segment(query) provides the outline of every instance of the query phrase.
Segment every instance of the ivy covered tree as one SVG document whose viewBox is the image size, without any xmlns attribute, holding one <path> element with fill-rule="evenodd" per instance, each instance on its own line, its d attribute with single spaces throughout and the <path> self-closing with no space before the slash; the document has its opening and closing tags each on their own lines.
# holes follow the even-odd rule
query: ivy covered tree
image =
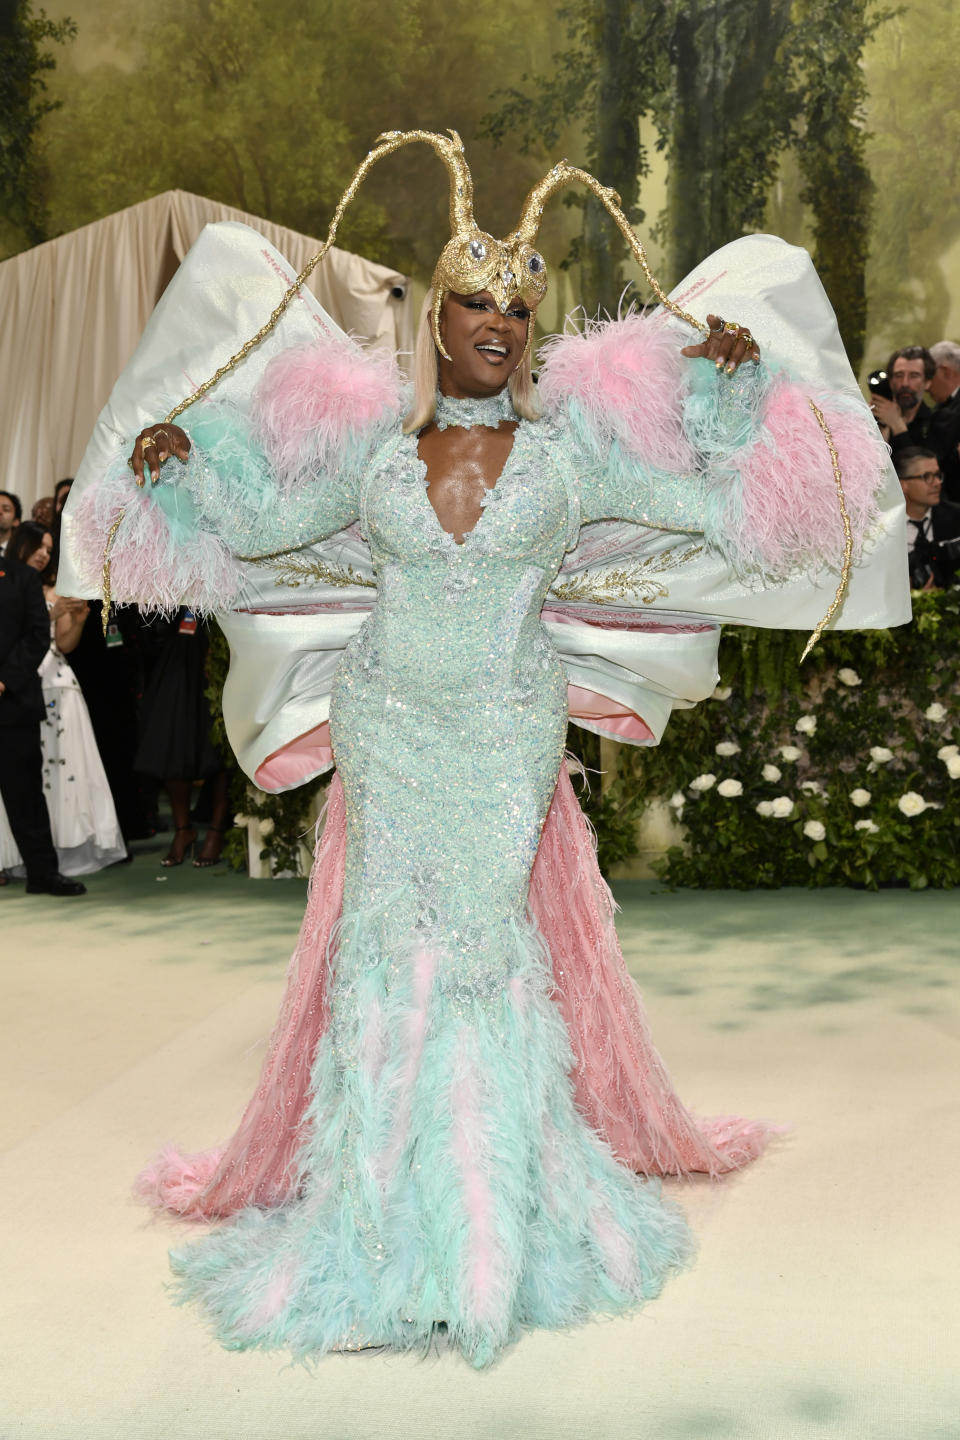
<svg viewBox="0 0 960 1440">
<path fill-rule="evenodd" d="M 0 255 L 47 238 L 47 220 L 43 171 L 36 154 L 36 139 L 41 122 L 59 103 L 48 95 L 46 78 L 56 65 L 55 57 L 46 47 L 50 44 L 62 44 L 75 36 L 77 28 L 72 20 L 52 21 L 42 9 L 35 14 L 31 0 L 8 0 L 0 9 Z"/>
<path fill-rule="evenodd" d="M 527 149 L 556 139 L 560 121 L 584 126 L 589 164 L 600 180 L 619 189 L 631 220 L 644 219 L 638 187 L 651 168 L 639 135 L 642 120 L 652 121 L 658 149 L 666 151 L 668 166 L 667 209 L 659 227 L 667 241 L 666 282 L 675 283 L 710 250 L 762 226 L 768 197 L 785 151 L 793 149 L 803 182 L 801 199 L 811 210 L 816 262 L 838 314 L 842 334 L 856 366 L 862 353 L 865 323 L 864 279 L 873 190 L 865 162 L 863 49 L 888 14 L 870 0 L 736 0 L 583 0 L 565 12 L 568 44 L 553 73 L 530 76 L 525 87 L 505 93 L 500 109 L 486 121 L 489 133 L 500 139 L 514 133 Z M 601 232 L 593 203 L 586 204 L 581 235 L 567 260 L 581 265 L 584 294 L 612 309 L 623 287 L 623 255 L 606 222 Z"/>
<path fill-rule="evenodd" d="M 549 70 L 523 77 L 523 86 L 503 90 L 501 107 L 484 119 L 485 132 L 498 142 L 518 141 L 522 150 L 543 160 L 555 156 L 562 137 L 579 128 L 584 138 L 578 146 L 586 168 L 619 193 L 624 211 L 635 226 L 647 219 L 640 203 L 640 182 L 651 170 L 649 147 L 642 140 L 640 118 L 649 113 L 660 114 L 669 83 L 670 6 L 625 0 L 585 0 L 563 11 L 566 47 L 552 57 Z M 578 265 L 585 304 L 613 312 L 629 282 L 625 268 L 627 249 L 599 201 L 572 188 L 565 196 L 565 203 L 582 211 L 581 233 L 574 238 L 563 266 Z"/>
</svg>

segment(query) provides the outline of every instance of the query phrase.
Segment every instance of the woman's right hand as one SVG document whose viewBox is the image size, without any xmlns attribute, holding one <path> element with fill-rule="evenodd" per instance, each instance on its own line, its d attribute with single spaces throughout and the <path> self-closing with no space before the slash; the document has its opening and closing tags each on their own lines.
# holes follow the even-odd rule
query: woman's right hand
<svg viewBox="0 0 960 1440">
<path fill-rule="evenodd" d="M 150 474 L 152 484 L 156 485 L 159 481 L 161 464 L 172 454 L 183 462 L 187 461 L 191 446 L 186 433 L 178 426 L 168 423 L 146 426 L 137 437 L 132 454 L 128 462 L 133 471 L 138 486 L 143 487 L 147 469 Z"/>
</svg>

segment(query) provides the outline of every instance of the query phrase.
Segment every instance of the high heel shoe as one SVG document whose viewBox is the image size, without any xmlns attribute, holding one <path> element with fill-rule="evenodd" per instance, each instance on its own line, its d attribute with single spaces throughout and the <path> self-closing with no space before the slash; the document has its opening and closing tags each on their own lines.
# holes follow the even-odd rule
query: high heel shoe
<svg viewBox="0 0 960 1440">
<path fill-rule="evenodd" d="M 220 862 L 225 827 L 219 827 L 211 825 L 207 827 L 207 835 L 204 841 L 204 848 L 211 833 L 221 836 L 214 856 L 206 856 L 202 854 L 198 857 L 193 859 L 192 863 L 195 868 L 211 868 Z"/>
<path fill-rule="evenodd" d="M 188 849 L 192 850 L 196 840 L 196 832 L 193 826 L 177 826 L 171 848 L 167 855 L 161 859 L 160 865 L 168 869 L 182 864 Z M 188 834 L 191 838 L 179 845 L 177 838 L 181 834 Z"/>
</svg>

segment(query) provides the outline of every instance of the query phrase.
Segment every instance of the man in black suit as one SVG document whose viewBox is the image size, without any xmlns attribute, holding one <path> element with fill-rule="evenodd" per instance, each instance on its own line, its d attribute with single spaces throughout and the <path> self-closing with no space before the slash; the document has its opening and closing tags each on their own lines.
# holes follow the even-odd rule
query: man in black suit
<svg viewBox="0 0 960 1440">
<path fill-rule="evenodd" d="M 908 346 L 896 351 L 889 358 L 886 371 L 892 396 L 889 400 L 877 393 L 871 397 L 871 408 L 881 428 L 881 432 L 890 445 L 895 459 L 900 450 L 929 444 L 927 433 L 933 411 L 925 402 L 924 398 L 931 385 L 937 364 L 929 351 L 923 346 Z"/>
<path fill-rule="evenodd" d="M 9 823 L 26 868 L 28 892 L 72 897 L 86 892 L 83 884 L 60 875 L 43 791 L 40 728 L 46 714 L 38 668 L 50 644 L 50 624 L 40 579 L 34 569 L 6 557 L 0 559 L 0 788 Z"/>
<path fill-rule="evenodd" d="M 906 502 L 908 559 L 911 589 L 945 588 L 955 582 L 960 565 L 960 507 L 941 500 L 942 477 L 936 454 L 928 448 L 914 447 L 894 454 L 894 463 Z"/>
<path fill-rule="evenodd" d="M 10 492 L 0 490 L 0 559 L 4 556 L 14 532 L 22 517 L 22 505 L 19 497 Z"/>
<path fill-rule="evenodd" d="M 942 499 L 952 504 L 960 503 L 960 378 L 960 344 L 945 340 L 933 345 L 930 352 L 936 363 L 936 370 L 930 384 L 930 393 L 936 404 L 929 423 L 926 442 L 937 454 L 943 474 Z"/>
</svg>

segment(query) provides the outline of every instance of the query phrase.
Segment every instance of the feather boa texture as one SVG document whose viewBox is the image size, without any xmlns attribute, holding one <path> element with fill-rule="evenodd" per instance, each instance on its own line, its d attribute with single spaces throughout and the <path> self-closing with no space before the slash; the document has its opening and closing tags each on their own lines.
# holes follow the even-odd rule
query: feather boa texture
<svg viewBox="0 0 960 1440">
<path fill-rule="evenodd" d="M 551 953 L 555 1000 L 567 1025 L 574 1058 L 573 1078 L 578 1109 L 624 1164 L 646 1175 L 706 1173 L 716 1178 L 748 1163 L 762 1152 L 776 1126 L 732 1117 L 697 1119 L 683 1106 L 653 1045 L 639 995 L 625 968 L 614 928 L 614 901 L 598 870 L 589 829 L 564 768 L 548 815 L 531 880 L 530 910 Z M 340 777 L 334 776 L 301 935 L 288 972 L 286 991 L 258 1087 L 228 1145 L 197 1154 L 184 1154 L 168 1145 L 136 1181 L 136 1194 L 145 1202 L 180 1219 L 207 1221 L 226 1217 L 245 1207 L 281 1205 L 295 1194 L 296 1150 L 305 1135 L 302 1125 L 309 1098 L 311 1059 L 329 1023 L 327 954 L 340 916 L 345 858 L 345 807 Z M 383 1007 L 375 1007 L 367 1029 L 360 1063 L 378 1075 L 384 1059 Z M 396 1169 L 395 1145 L 405 1143 L 405 1124 L 397 1130 L 384 1157 L 386 1171 Z M 420 1031 L 416 1005 L 408 1038 L 419 1055 Z"/>
<path fill-rule="evenodd" d="M 877 516 L 877 499 L 887 471 L 887 451 L 871 416 L 857 396 L 808 392 L 786 374 L 748 365 L 729 378 L 707 360 L 688 361 L 681 356 L 679 337 L 656 320 L 631 313 L 617 320 L 588 321 L 583 331 L 554 337 L 545 343 L 539 391 L 548 413 L 565 411 L 580 443 L 615 479 L 617 468 L 631 471 L 638 460 L 650 471 L 700 473 L 705 486 L 704 536 L 742 578 L 778 580 L 806 571 L 839 568 L 844 546 L 843 528 L 828 442 L 810 407 L 811 398 L 822 411 L 837 447 L 856 560 Z"/>
<path fill-rule="evenodd" d="M 577 1107 L 623 1162 L 641 1174 L 686 1176 L 696 1173 L 718 1178 L 753 1161 L 780 1129 L 771 1123 L 730 1116 L 698 1117 L 684 1106 L 654 1045 L 641 996 L 625 965 L 614 923 L 616 904 L 598 868 L 591 830 L 564 767 L 551 805 L 531 879 L 530 908 L 552 957 L 555 1000 L 567 1026 L 575 1059 L 573 1074 Z"/>
<path fill-rule="evenodd" d="M 383 948 L 390 917 L 376 907 L 346 917 L 339 934 L 338 969 L 351 980 L 340 984 L 328 1034 L 314 1061 L 295 1198 L 276 1210 L 246 1207 L 230 1225 L 171 1255 L 180 1299 L 200 1303 L 226 1348 L 287 1348 L 298 1358 L 365 1344 L 424 1350 L 443 1321 L 450 1342 L 478 1367 L 488 1364 L 525 1329 L 560 1327 L 632 1309 L 658 1293 L 667 1275 L 691 1257 L 690 1235 L 678 1209 L 620 1164 L 575 1112 L 571 1087 L 556 1082 L 573 1064 L 565 1027 L 551 1000 L 542 941 L 531 925 L 497 929 L 497 943 L 511 948 L 513 977 L 498 997 L 485 1000 L 448 995 L 431 982 L 444 965 L 416 932 Z"/>
<path fill-rule="evenodd" d="M 99 591 L 109 530 L 123 511 L 123 516 L 111 550 L 111 591 L 118 603 L 136 603 L 155 610 L 172 611 L 185 602 L 203 613 L 228 607 L 240 587 L 241 573 L 236 559 L 218 536 L 199 525 L 189 491 L 168 486 L 163 489 L 138 488 L 125 460 L 118 460 L 100 483 L 86 490 L 75 509 L 72 538 L 74 563 L 78 574 L 92 587 Z"/>
<path fill-rule="evenodd" d="M 362 454 L 368 454 L 378 434 L 395 421 L 402 406 L 402 381 L 392 356 L 381 350 L 363 350 L 353 340 L 326 339 L 320 344 L 295 346 L 277 355 L 268 365 L 254 393 L 252 414 L 255 430 L 280 485 L 287 489 L 316 477 L 318 472 L 356 468 Z"/>
<path fill-rule="evenodd" d="M 288 968 L 284 996 L 257 1088 L 229 1144 L 189 1156 L 168 1145 L 135 1181 L 135 1194 L 148 1205 L 181 1218 L 204 1221 L 221 1218 L 246 1206 L 277 1206 L 290 1196 L 294 1183 L 297 1148 L 302 1139 L 301 1124 L 307 1105 L 312 1057 L 329 1023 L 327 956 L 329 944 L 341 911 L 345 868 L 345 805 L 342 785 L 336 775 L 330 787 L 322 836 L 315 855 L 306 910 L 295 952 Z"/>
<path fill-rule="evenodd" d="M 822 412 L 837 449 L 856 562 L 877 515 L 877 501 L 888 467 L 886 446 L 865 406 L 853 396 L 809 393 L 782 373 L 739 371 L 735 377 L 718 376 L 710 362 L 696 362 L 694 387 L 685 405 L 687 427 L 706 463 L 705 533 L 712 547 L 721 552 L 739 575 L 779 579 L 811 569 L 839 569 L 844 546 L 844 532 L 828 441 L 809 404 L 812 399 Z"/>
<path fill-rule="evenodd" d="M 672 472 L 689 472 L 696 468 L 696 455 L 683 429 L 678 401 L 686 382 L 686 362 L 679 352 L 677 337 L 655 321 L 631 312 L 616 320 L 588 320 L 582 332 L 569 332 L 549 338 L 542 347 L 538 391 L 547 413 L 567 410 L 581 438 L 603 457 L 615 441 L 631 456 L 641 458 L 649 467 Z"/>
</svg>

